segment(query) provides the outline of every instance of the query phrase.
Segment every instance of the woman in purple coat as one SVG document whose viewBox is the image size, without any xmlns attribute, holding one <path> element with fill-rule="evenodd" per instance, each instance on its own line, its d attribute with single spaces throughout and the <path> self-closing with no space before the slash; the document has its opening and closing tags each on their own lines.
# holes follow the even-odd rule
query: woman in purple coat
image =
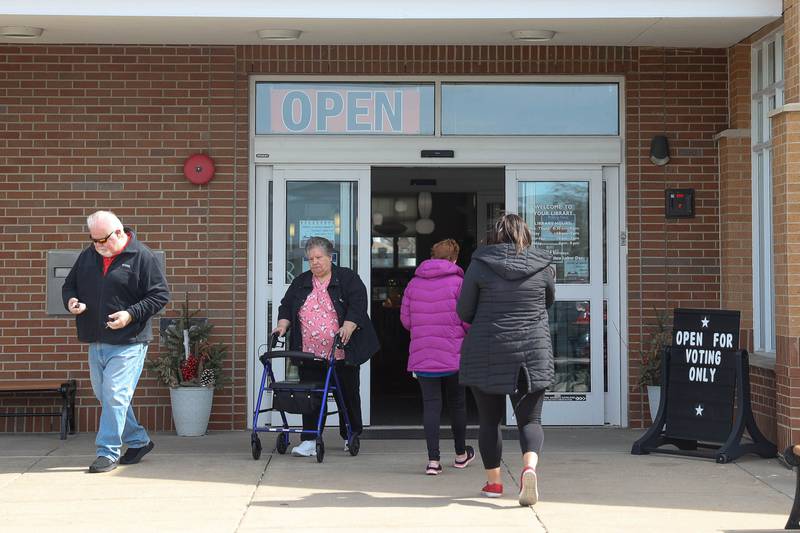
<svg viewBox="0 0 800 533">
<path fill-rule="evenodd" d="M 461 345 L 469 326 L 461 321 L 456 311 L 456 304 L 461 290 L 464 274 L 462 269 L 455 264 L 459 253 L 459 246 L 452 238 L 437 243 L 432 247 L 431 259 L 422 262 L 404 291 L 401 310 L 401 322 L 411 335 L 408 368 L 418 379 L 422 393 L 424 409 L 423 419 L 428 451 L 427 475 L 437 475 L 442 472 L 439 447 L 439 431 L 442 406 L 442 385 L 446 391 L 456 454 L 453 467 L 464 468 L 470 464 L 475 456 L 474 448 L 466 445 L 466 420 L 465 387 L 459 385 L 458 371 L 460 362 Z"/>
</svg>

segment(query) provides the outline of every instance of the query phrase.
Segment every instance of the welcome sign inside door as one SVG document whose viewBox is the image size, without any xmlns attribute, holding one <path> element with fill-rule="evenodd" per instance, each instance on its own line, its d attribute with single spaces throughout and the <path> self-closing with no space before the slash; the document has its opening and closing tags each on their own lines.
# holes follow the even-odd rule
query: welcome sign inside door
<svg viewBox="0 0 800 533">
<path fill-rule="evenodd" d="M 337 134 L 351 135 L 356 134 L 432 135 L 432 93 L 430 97 L 426 94 L 433 91 L 431 86 L 417 86 L 365 84 L 361 85 L 283 84 L 270 84 L 258 83 L 257 88 L 257 134 L 310 134 L 314 135 Z M 429 99 L 431 107 L 429 114 L 426 109 Z"/>
</svg>

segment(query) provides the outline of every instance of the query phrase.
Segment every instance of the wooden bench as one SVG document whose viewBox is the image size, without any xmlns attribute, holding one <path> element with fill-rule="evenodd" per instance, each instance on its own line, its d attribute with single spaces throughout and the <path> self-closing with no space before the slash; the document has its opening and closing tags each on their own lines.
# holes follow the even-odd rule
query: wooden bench
<svg viewBox="0 0 800 533">
<path fill-rule="evenodd" d="M 75 399 L 77 387 L 75 380 L 62 381 L 54 380 L 15 380 L 13 381 L 0 381 L 0 394 L 5 393 L 13 394 L 24 393 L 33 393 L 44 394 L 49 393 L 58 394 L 61 399 L 61 410 L 55 411 L 37 412 L 33 411 L 0 413 L 0 417 L 26 417 L 31 416 L 60 417 L 60 439 L 65 440 L 68 434 L 75 434 L 77 429 L 75 414 Z"/>
</svg>

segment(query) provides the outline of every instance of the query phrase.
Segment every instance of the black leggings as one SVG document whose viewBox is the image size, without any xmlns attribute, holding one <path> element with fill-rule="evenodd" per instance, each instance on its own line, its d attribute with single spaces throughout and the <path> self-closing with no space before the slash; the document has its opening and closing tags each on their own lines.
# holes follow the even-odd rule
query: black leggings
<svg viewBox="0 0 800 533">
<path fill-rule="evenodd" d="M 341 390 L 346 406 L 346 410 L 353 434 L 359 434 L 363 431 L 360 392 L 360 370 L 358 366 L 348 365 L 341 361 L 335 361 L 335 369 L 341 386 Z M 323 364 L 314 363 L 310 364 L 300 364 L 299 369 L 300 382 L 313 382 L 324 383 L 327 369 Z M 303 430 L 316 430 L 319 414 L 318 412 L 302 414 Z M 344 410 L 338 399 L 338 395 L 334 395 L 336 400 L 339 419 L 339 432 L 342 439 L 347 440 L 347 431 L 344 419 Z M 301 434 L 301 440 L 314 440 L 317 436 L 313 433 L 304 433 Z M 323 429 L 327 418 L 323 417 L 322 423 Z M 332 375 L 331 386 L 335 383 Z M 327 400 L 326 403 L 326 414 L 327 412 Z"/>
<path fill-rule="evenodd" d="M 449 376 L 435 377 L 429 377 L 417 376 L 422 393 L 423 403 L 423 417 L 429 461 L 440 461 L 439 439 L 440 429 L 440 417 L 442 409 L 442 384 L 444 384 L 447 396 L 447 404 L 449 409 L 456 454 L 463 455 L 466 451 L 466 416 L 465 387 L 458 384 L 458 373 Z"/>
<path fill-rule="evenodd" d="M 493 469 L 500 467 L 502 455 L 502 440 L 500 426 L 506 407 L 506 394 L 488 394 L 473 386 L 472 391 L 479 413 L 479 447 L 483 464 L 485 469 Z M 532 452 L 541 453 L 544 437 L 541 421 L 541 414 L 545 390 L 541 389 L 533 393 L 509 395 L 513 406 L 519 430 L 520 445 L 522 453 Z"/>
</svg>

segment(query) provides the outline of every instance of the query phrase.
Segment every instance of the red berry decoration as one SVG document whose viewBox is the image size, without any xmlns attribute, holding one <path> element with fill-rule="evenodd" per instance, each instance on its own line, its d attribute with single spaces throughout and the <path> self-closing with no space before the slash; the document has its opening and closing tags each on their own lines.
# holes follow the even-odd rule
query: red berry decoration
<svg viewBox="0 0 800 533">
<path fill-rule="evenodd" d="M 194 380 L 197 376 L 197 372 L 199 364 L 199 360 L 195 355 L 190 355 L 188 359 L 181 361 L 180 367 L 181 374 L 183 381 L 190 381 Z"/>
</svg>

